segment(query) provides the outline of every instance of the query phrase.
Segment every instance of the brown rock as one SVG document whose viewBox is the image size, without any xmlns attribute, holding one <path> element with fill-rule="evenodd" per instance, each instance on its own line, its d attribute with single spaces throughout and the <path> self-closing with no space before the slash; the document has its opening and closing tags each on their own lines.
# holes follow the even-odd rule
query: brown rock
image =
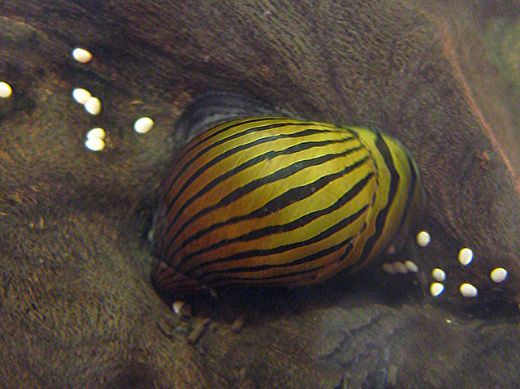
<svg viewBox="0 0 520 389">
<path fill-rule="evenodd" d="M 0 387 L 36 386 L 249 387 L 450 387 L 465 386 L 512 387 L 519 384 L 520 336 L 517 304 L 520 300 L 520 191 L 519 114 L 516 106 L 520 93 L 518 64 L 519 18 L 515 10 L 495 1 L 469 7 L 457 2 L 423 4 L 411 1 L 298 2 L 116 1 L 8 1 L 0 4 L 0 77 L 13 87 L 13 97 L 0 101 L 0 317 Z M 236 91 L 259 97 L 301 117 L 343 124 L 375 124 L 396 136 L 412 150 L 422 171 L 429 203 L 424 227 L 432 233 L 432 246 L 413 257 L 423 275 L 439 265 L 449 273 L 443 297 L 433 300 L 406 275 L 394 279 L 375 269 L 310 290 L 231 292 L 228 301 L 249 317 L 245 328 L 237 335 L 221 317 L 221 304 L 210 299 L 195 301 L 195 312 L 210 311 L 216 326 L 191 347 L 185 340 L 190 330 L 154 292 L 148 277 L 152 260 L 146 236 L 151 222 L 157 186 L 170 158 L 185 140 L 173 130 L 176 118 L 193 97 L 209 89 Z M 69 96 L 74 87 L 85 87 L 102 100 L 103 112 L 97 118 L 86 114 Z M 100 125 L 107 131 L 106 149 L 96 153 L 87 151 L 83 144 L 86 131 Z M 457 294 L 458 281 L 470 281 L 479 288 L 479 299 L 470 303 Z M 132 121 L 141 116 L 151 116 L 157 125 L 145 136 L 132 132 Z M 471 267 L 462 269 L 455 258 L 461 246 L 469 246 L 477 253 Z M 76 45 L 89 49 L 95 58 L 88 65 L 75 62 L 69 53 Z M 495 266 L 506 267 L 510 274 L 505 284 L 492 285 L 487 274 Z M 164 315 L 174 316 L 166 324 Z"/>
</svg>

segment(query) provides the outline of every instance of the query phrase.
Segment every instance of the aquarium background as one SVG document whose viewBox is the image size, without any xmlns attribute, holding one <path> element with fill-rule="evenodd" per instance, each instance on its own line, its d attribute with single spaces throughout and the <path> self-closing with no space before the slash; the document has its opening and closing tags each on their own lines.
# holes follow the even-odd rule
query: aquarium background
<svg viewBox="0 0 520 389">
<path fill-rule="evenodd" d="M 516 2 L 313 1 L 7 1 L 0 2 L 0 80 L 9 84 L 13 94 L 0 99 L 0 360 L 0 386 L 217 387 L 371 388 L 412 387 L 516 387 L 520 382 L 520 257 L 520 19 Z M 421 171 L 427 202 L 421 227 L 432 235 L 430 246 L 420 249 L 411 237 L 408 251 L 395 258 L 382 258 L 361 272 L 309 288 L 281 289 L 231 287 L 218 300 L 210 296 L 186 297 L 193 310 L 191 318 L 174 314 L 170 300 L 156 293 L 149 278 L 154 259 L 149 238 L 160 181 L 190 135 L 176 130 L 175 124 L 183 110 L 196 96 L 211 90 L 224 90 L 252 96 L 296 117 L 339 124 L 375 126 L 395 136 L 413 153 Z M 92 116 L 71 97 L 74 88 L 85 88 L 101 101 L 101 113 Z M 419 266 L 419 273 L 389 274 L 381 266 L 389 260 L 412 260 Z M 435 298 L 430 292 L 433 268 L 441 268 L 447 273 L 443 293 Z M 100 127 L 107 133 L 97 152 L 86 146 L 88 130 Z M 145 133 L 134 132 L 133 124 L 140 117 L 152 117 L 155 126 Z M 465 267 L 457 261 L 458 251 L 465 246 L 474 250 L 473 262 Z M 93 54 L 90 62 L 77 62 L 70 53 L 79 46 Z M 498 266 L 508 270 L 506 281 L 494 283 L 489 273 Z M 468 282 L 479 290 L 476 297 L 462 297 L 458 287 Z"/>
</svg>

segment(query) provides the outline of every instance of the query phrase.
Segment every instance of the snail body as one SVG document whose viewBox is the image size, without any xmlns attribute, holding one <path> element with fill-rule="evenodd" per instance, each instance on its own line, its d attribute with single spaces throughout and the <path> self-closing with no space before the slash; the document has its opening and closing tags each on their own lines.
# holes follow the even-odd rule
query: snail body
<svg viewBox="0 0 520 389">
<path fill-rule="evenodd" d="M 278 285 L 295 286 L 319 283 L 346 269 L 353 271 L 368 263 L 390 245 L 405 236 L 422 202 L 422 190 L 416 165 L 404 147 L 393 138 L 383 133 L 359 127 L 337 127 L 331 124 L 271 116 L 238 118 L 219 124 L 191 140 L 175 160 L 161 188 L 161 195 L 155 230 L 157 255 L 160 260 L 153 273 L 154 285 L 161 291 L 170 293 L 191 292 L 232 284 Z"/>
</svg>

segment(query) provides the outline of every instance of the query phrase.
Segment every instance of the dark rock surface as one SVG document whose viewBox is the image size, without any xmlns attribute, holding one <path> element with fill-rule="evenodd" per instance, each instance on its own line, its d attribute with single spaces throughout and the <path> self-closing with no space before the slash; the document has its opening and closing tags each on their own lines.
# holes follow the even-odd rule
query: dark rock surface
<svg viewBox="0 0 520 389">
<path fill-rule="evenodd" d="M 302 2 L 46 1 L 0 2 L 0 78 L 13 85 L 13 97 L 0 100 L 0 381 L 0 387 L 38 386 L 237 387 L 341 388 L 346 387 L 514 387 L 520 385 L 520 317 L 520 156 L 519 67 L 520 18 L 513 2 L 488 2 L 470 7 L 457 2 L 432 4 L 407 1 Z M 179 319 L 155 293 L 148 279 L 152 260 L 147 240 L 158 184 L 171 157 L 184 143 L 173 124 L 191 98 L 212 88 L 249 93 L 305 118 L 347 124 L 375 124 L 396 136 L 412 150 L 420 166 L 429 202 L 424 225 L 433 235 L 432 246 L 412 254 L 422 271 L 417 275 L 386 276 L 378 265 L 350 278 L 343 277 L 316 288 L 287 290 L 229 290 L 224 299 L 194 298 L 194 319 Z M 86 87 L 103 101 L 103 114 L 89 117 L 69 96 L 74 87 Z M 86 130 L 100 125 L 107 130 L 106 149 L 100 153 L 88 152 L 83 145 Z M 446 292 L 437 300 L 428 295 L 429 271 L 438 265 L 447 271 Z M 131 129 L 134 119 L 147 114 L 157 122 L 152 132 L 141 136 Z M 74 63 L 69 52 L 78 45 L 90 49 L 95 56 L 91 64 Z M 475 261 L 466 269 L 457 264 L 456 255 L 462 245 L 475 249 Z M 463 299 L 456 290 L 461 281 L 470 281 L 480 289 L 477 299 Z M 492 285 L 487 274 L 496 266 L 508 268 L 509 276 L 504 284 Z M 209 316 L 212 320 L 195 346 L 187 343 L 187 335 Z M 239 334 L 230 325 L 239 313 L 246 313 L 246 325 Z"/>
</svg>

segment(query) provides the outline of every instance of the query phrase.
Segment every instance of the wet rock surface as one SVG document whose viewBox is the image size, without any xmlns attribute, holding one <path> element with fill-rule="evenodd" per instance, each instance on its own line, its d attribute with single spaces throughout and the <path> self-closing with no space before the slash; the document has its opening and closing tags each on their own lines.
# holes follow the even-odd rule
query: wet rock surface
<svg viewBox="0 0 520 389">
<path fill-rule="evenodd" d="M 513 65 L 518 58 L 519 17 L 500 2 L 469 10 L 454 3 L 436 7 L 409 2 L 309 3 L 234 2 L 208 3 L 89 1 L 78 4 L 67 2 L 5 1 L 0 6 L 0 78 L 13 86 L 13 96 L 0 101 L 0 314 L 0 386 L 99 386 L 220 387 L 376 388 L 395 387 L 513 387 L 520 383 L 520 323 L 518 304 L 520 300 L 520 195 L 518 155 L 519 113 L 513 102 L 520 92 L 518 69 Z M 230 288 L 217 300 L 209 296 L 192 298 L 193 318 L 179 318 L 153 290 L 149 276 L 153 259 L 147 238 L 159 183 L 171 158 L 186 140 L 173 127 L 183 108 L 199 93 L 221 89 L 251 94 L 305 118 L 343 124 L 374 124 L 397 136 L 414 153 L 422 172 L 428 199 L 427 215 L 422 226 L 432 234 L 432 245 L 407 253 L 421 268 L 417 275 L 387 275 L 378 263 L 355 276 L 343 276 L 320 287 L 286 290 Z M 70 96 L 75 87 L 85 87 L 102 100 L 103 114 L 90 117 Z M 101 126 L 107 131 L 105 150 L 91 153 L 83 146 L 87 130 Z M 430 270 L 441 266 L 448 273 L 445 292 L 436 300 L 429 295 Z M 148 134 L 138 134 L 131 129 L 134 119 L 149 115 L 157 124 Z M 95 58 L 88 64 L 75 63 L 69 52 L 76 46 L 88 48 Z M 461 282 L 471 282 L 480 290 L 477 299 L 463 299 L 457 290 Z M 463 268 L 455 258 L 463 245 L 475 249 L 472 265 Z M 489 271 L 500 265 L 510 272 L 504 284 L 492 284 Z M 246 322 L 239 333 L 232 328 L 234 320 L 244 314 Z M 189 343 L 191 333 L 202 325 L 201 333 Z"/>
</svg>

